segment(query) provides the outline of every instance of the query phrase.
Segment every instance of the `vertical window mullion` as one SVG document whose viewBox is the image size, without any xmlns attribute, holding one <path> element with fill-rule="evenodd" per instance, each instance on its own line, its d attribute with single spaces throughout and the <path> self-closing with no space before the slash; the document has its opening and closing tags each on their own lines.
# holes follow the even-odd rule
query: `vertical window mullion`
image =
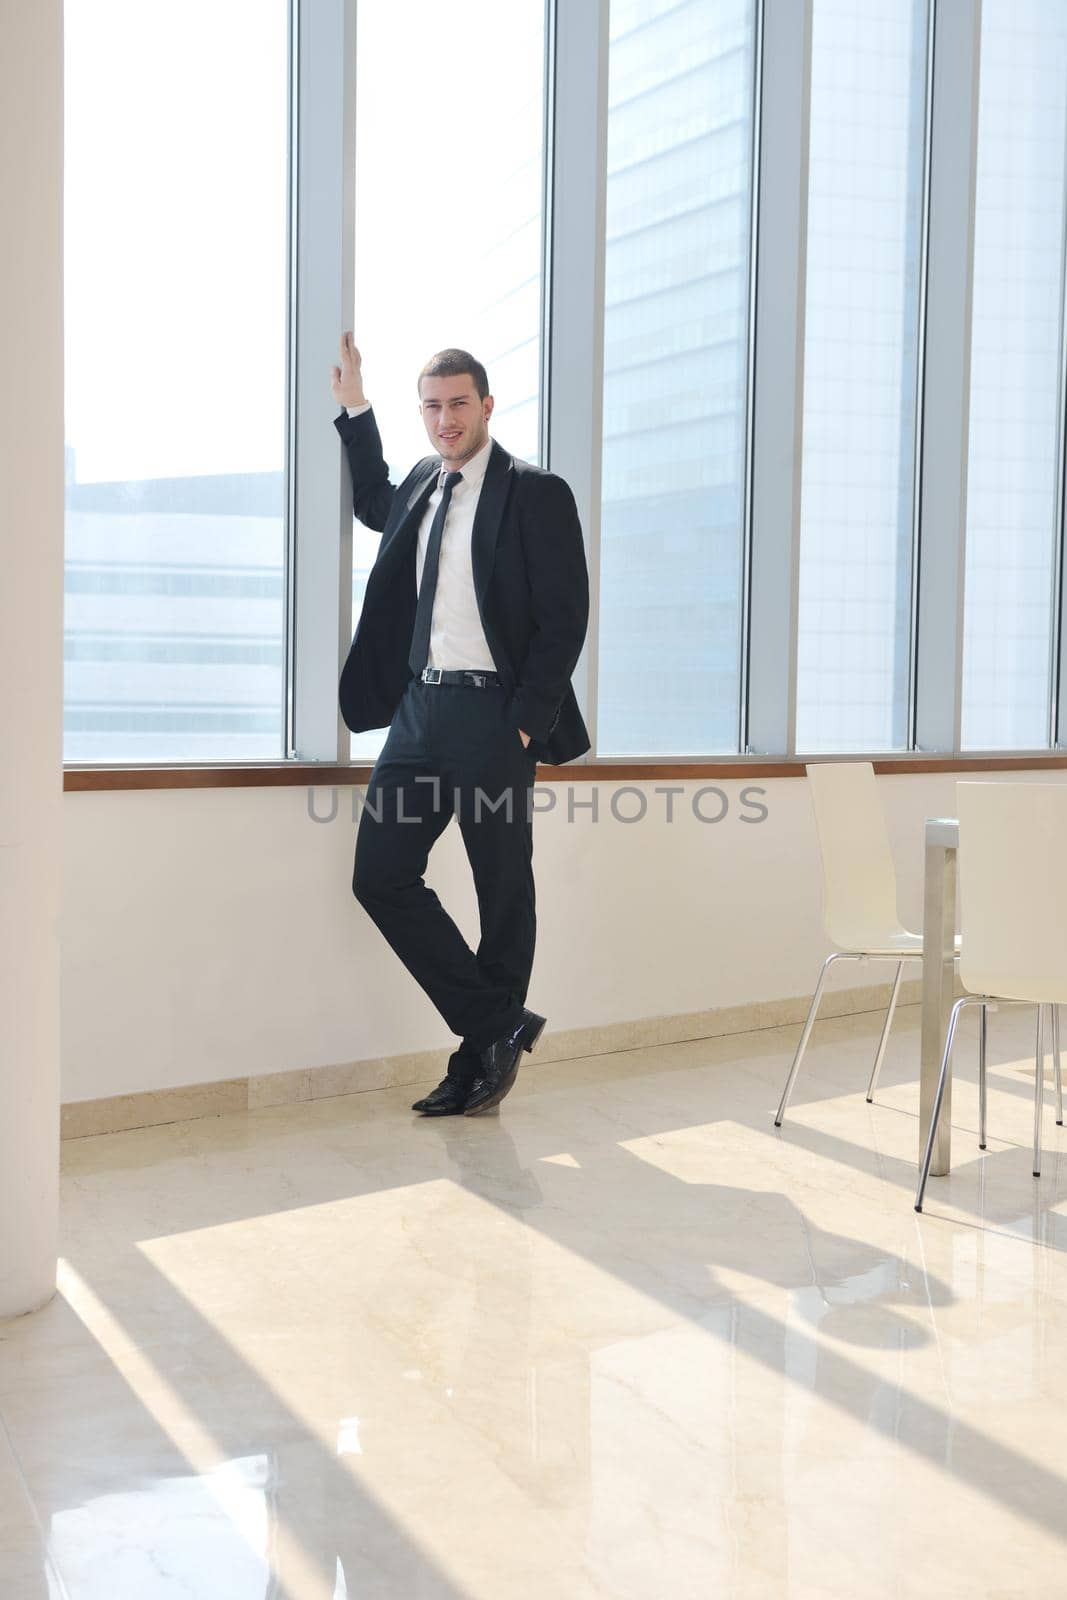
<svg viewBox="0 0 1067 1600">
<path fill-rule="evenodd" d="M 1060 365 L 1057 467 L 1056 544 L 1054 570 L 1052 631 L 1050 657 L 1050 713 L 1049 744 L 1053 749 L 1067 744 L 1067 211 L 1065 211 L 1061 255 L 1060 338 Z"/>
<path fill-rule="evenodd" d="M 331 425 L 337 409 L 329 391 L 329 367 L 336 362 L 340 334 L 349 324 L 353 302 L 356 0 L 297 0 L 298 68 L 296 127 L 295 282 L 292 287 L 293 424 L 291 458 L 292 554 L 291 660 L 292 746 L 288 754 L 302 760 L 341 760 L 343 731 L 337 700 L 338 675 L 350 639 L 352 516 L 349 482 L 336 430 Z"/>
<path fill-rule="evenodd" d="M 596 753 L 596 672 L 599 614 L 600 485 L 601 480 L 608 35 L 609 0 L 591 0 L 578 6 L 555 0 L 553 82 L 554 91 L 551 171 L 550 312 L 547 339 L 547 466 L 568 482 L 574 494 L 585 536 L 590 580 L 590 617 L 586 642 L 573 681 Z"/>
<path fill-rule="evenodd" d="M 287 273 L 285 344 L 285 438 L 284 447 L 285 505 L 284 568 L 285 611 L 283 635 L 282 713 L 283 719 L 283 757 L 290 759 L 296 748 L 295 703 L 295 530 L 296 526 L 295 473 L 296 408 L 295 404 L 297 241 L 298 195 L 299 17 L 300 0 L 288 0 L 287 161 L 286 183 L 287 209 L 286 269 Z"/>
<path fill-rule="evenodd" d="M 753 490 L 758 242 L 761 154 L 763 55 L 764 17 L 767 0 L 757 0 L 755 12 L 755 38 L 753 56 L 752 123 L 750 157 L 752 177 L 749 234 L 748 324 L 746 378 L 744 492 L 741 561 L 740 662 L 738 684 L 738 752 L 743 753 L 749 749 L 749 661 L 752 589 L 752 510 Z"/>
<path fill-rule="evenodd" d="M 906 749 L 913 752 L 917 741 L 918 650 L 923 451 L 925 441 L 924 416 L 926 344 L 930 223 L 935 27 L 938 0 L 929 0 L 927 23 L 927 49 L 925 91 L 926 114 L 923 165 L 923 196 L 920 251 L 921 277 L 919 292 L 918 358 L 915 376 L 915 434 L 913 442 L 915 466 L 912 499 L 912 533 L 906 718 L 907 722 Z"/>
<path fill-rule="evenodd" d="M 759 172 L 751 461 L 750 564 L 747 664 L 747 752 L 790 756 L 795 752 L 797 623 L 804 370 L 805 288 L 811 72 L 812 0 L 765 0 L 762 25 L 760 164 Z"/>
<path fill-rule="evenodd" d="M 934 27 L 924 348 L 918 592 L 914 713 L 915 747 L 917 751 L 953 753 L 959 750 L 962 683 L 964 548 L 967 488 L 980 29 L 980 0 L 963 0 L 951 6 L 936 4 Z"/>
</svg>

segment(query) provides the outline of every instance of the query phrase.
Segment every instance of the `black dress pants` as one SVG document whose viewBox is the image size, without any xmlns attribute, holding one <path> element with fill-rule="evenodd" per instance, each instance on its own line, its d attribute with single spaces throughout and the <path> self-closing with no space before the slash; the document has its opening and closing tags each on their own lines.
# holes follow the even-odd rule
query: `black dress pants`
<svg viewBox="0 0 1067 1600">
<path fill-rule="evenodd" d="M 532 794 L 536 764 L 509 715 L 507 693 L 501 686 L 430 685 L 412 679 L 395 714 L 384 747 L 372 773 L 357 836 L 353 882 L 354 894 L 463 1045 L 449 1066 L 452 1077 L 476 1064 L 476 1053 L 518 1025 L 527 993 L 535 942 L 535 899 L 532 863 Z M 480 917 L 481 941 L 473 952 L 423 876 L 431 847 L 455 815 L 474 877 Z"/>
</svg>

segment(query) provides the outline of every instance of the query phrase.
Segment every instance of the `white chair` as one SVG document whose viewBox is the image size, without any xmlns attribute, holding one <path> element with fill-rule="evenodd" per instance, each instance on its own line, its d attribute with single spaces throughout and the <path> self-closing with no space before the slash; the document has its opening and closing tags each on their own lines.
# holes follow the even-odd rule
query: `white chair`
<svg viewBox="0 0 1067 1600">
<path fill-rule="evenodd" d="M 780 1127 L 812 1030 L 830 966 L 840 960 L 889 961 L 896 964 L 896 975 L 865 1098 L 872 1100 L 884 1058 L 905 962 L 922 961 L 923 937 L 904 928 L 897 913 L 897 886 L 888 835 L 871 762 L 822 762 L 806 766 L 814 807 L 823 873 L 823 927 L 835 950 L 824 962 L 775 1118 L 775 1125 Z"/>
<path fill-rule="evenodd" d="M 962 945 L 959 973 L 967 993 L 952 1008 L 915 1202 L 916 1212 L 922 1207 L 959 1017 L 966 1005 L 1028 1004 L 1037 1006 L 1037 1047 L 1035 1064 L 1033 1174 L 1040 1176 L 1045 1028 L 1047 1018 L 1056 1071 L 1057 1121 L 1062 1123 L 1062 1082 L 1059 1057 L 1058 1005 L 1067 1003 L 1067 784 L 959 783 L 957 789 Z M 980 1058 L 980 1147 L 985 1148 L 985 1055 Z"/>
</svg>

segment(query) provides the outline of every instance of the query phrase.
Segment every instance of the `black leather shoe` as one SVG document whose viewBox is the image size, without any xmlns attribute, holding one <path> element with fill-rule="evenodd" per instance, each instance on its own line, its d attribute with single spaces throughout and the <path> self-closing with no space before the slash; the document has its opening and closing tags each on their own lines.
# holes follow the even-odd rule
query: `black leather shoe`
<svg viewBox="0 0 1067 1600">
<path fill-rule="evenodd" d="M 458 1114 L 464 1111 L 470 1092 L 470 1084 L 459 1082 L 447 1076 L 431 1093 L 413 1104 L 412 1110 L 427 1116 L 438 1116 Z"/>
<path fill-rule="evenodd" d="M 464 1115 L 477 1114 L 498 1105 L 508 1093 L 514 1084 L 523 1050 L 532 1051 L 545 1027 L 546 1019 L 524 1008 L 520 1023 L 507 1035 L 495 1041 L 482 1053 L 480 1070 L 471 1087 L 464 1109 Z"/>
</svg>

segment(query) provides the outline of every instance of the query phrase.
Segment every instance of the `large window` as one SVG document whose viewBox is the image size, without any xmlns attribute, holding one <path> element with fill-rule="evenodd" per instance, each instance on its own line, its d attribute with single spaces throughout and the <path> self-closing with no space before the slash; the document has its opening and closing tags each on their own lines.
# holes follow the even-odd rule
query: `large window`
<svg viewBox="0 0 1067 1600">
<path fill-rule="evenodd" d="M 150 5 L 140 0 L 66 0 L 66 93 L 66 758 L 121 763 L 282 756 L 282 716 L 288 9 L 285 0 L 185 0 L 181 6 Z"/>
<path fill-rule="evenodd" d="M 1067 5 L 1040 0 L 983 0 L 979 116 L 967 520 L 962 744 L 969 749 L 1035 748 L 1049 742 L 1050 651 L 1054 610 L 1053 580 L 1058 537 L 1059 431 L 1064 400 L 1061 379 L 1067 116 Z"/>
<path fill-rule="evenodd" d="M 906 746 L 908 726 L 927 38 L 926 0 L 814 0 L 807 245 L 803 440 L 797 683 L 797 747 L 805 751 L 885 750 Z"/>
<path fill-rule="evenodd" d="M 467 346 L 487 367 L 495 405 L 490 431 L 512 454 L 567 475 L 587 534 L 593 606 L 575 685 L 596 738 L 592 758 L 707 758 L 748 749 L 771 756 L 950 746 L 960 705 L 964 750 L 1048 748 L 1065 623 L 1056 610 L 1064 565 L 1065 243 L 1067 236 L 1067 0 L 985 0 L 975 7 L 917 0 L 657 0 L 470 0 L 447 11 L 429 0 L 195 0 L 171 9 L 132 0 L 66 0 L 66 757 L 104 763 L 374 758 L 382 730 L 347 739 L 334 703 L 338 666 L 357 623 L 380 535 L 353 523 L 328 376 L 342 329 L 353 327 L 394 482 L 432 449 L 418 413 L 417 372 L 436 349 Z"/>
<path fill-rule="evenodd" d="M 666 7 L 660 0 L 612 0 L 610 39 L 597 751 L 601 754 L 712 753 L 737 749 L 747 400 L 755 25 L 753 0 L 694 0 Z"/>
<path fill-rule="evenodd" d="M 430 355 L 449 345 L 467 349 L 486 365 L 495 406 L 489 432 L 515 456 L 539 460 L 545 61 L 545 0 L 464 0 L 461 17 L 431 0 L 361 0 L 358 9 L 354 338 L 361 349 L 367 398 L 372 402 L 395 483 L 431 448 L 418 411 L 417 374 Z M 353 555 L 353 619 L 357 617 L 379 536 L 357 527 Z M 371 756 L 381 747 L 381 733 L 353 737 L 353 756 Z"/>
</svg>

